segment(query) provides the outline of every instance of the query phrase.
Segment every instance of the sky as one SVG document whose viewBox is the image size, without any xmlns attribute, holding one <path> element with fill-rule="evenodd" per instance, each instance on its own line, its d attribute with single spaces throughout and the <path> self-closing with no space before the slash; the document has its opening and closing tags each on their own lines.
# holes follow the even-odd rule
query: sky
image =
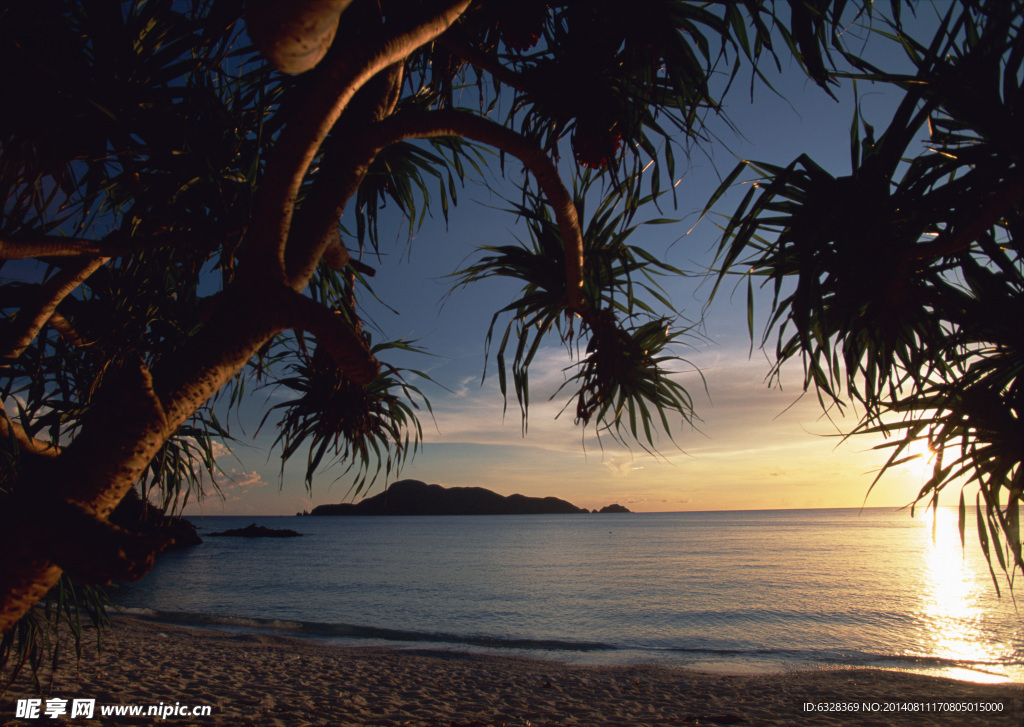
<svg viewBox="0 0 1024 727">
<path fill-rule="evenodd" d="M 582 431 L 573 424 L 572 409 L 559 416 L 566 397 L 549 399 L 563 381 L 567 356 L 556 340 L 542 350 L 531 370 L 532 404 L 525 434 L 514 397 L 504 413 L 492 356 L 483 379 L 485 337 L 492 313 L 513 298 L 512 286 L 490 283 L 451 293 L 450 274 L 471 258 L 478 244 L 510 244 L 518 233 L 511 215 L 504 213 L 500 190 L 513 188 L 500 180 L 468 182 L 447 225 L 438 213 L 410 239 L 400 220 L 392 219 L 391 244 L 380 261 L 374 290 L 398 315 L 376 307 L 371 319 L 392 338 L 414 340 L 434 355 L 403 359 L 399 364 L 426 372 L 434 382 L 418 383 L 430 400 L 434 416 L 423 415 L 423 447 L 391 482 L 408 477 L 447 486 L 482 486 L 504 495 L 555 496 L 592 510 L 616 502 L 638 512 L 854 507 L 901 507 L 910 504 L 927 478 L 924 465 L 913 463 L 894 469 L 872 488 L 873 481 L 887 454 L 874 450 L 879 440 L 841 437 L 856 423 L 856 417 L 835 412 L 825 416 L 813 392 L 802 397 L 802 371 L 797 360 L 784 367 L 780 385 L 768 386 L 773 336 L 765 353 L 759 347 L 768 297 L 760 295 L 753 347 L 747 330 L 746 290 L 725 291 L 705 310 L 711 284 L 707 274 L 718 239 L 715 214 L 698 219 L 708 199 L 739 158 L 785 164 L 804 152 L 837 175 L 849 171 L 849 131 L 856 94 L 848 84 L 836 88 L 837 103 L 790 65 L 771 78 L 778 94 L 760 86 L 751 95 L 744 75 L 730 94 L 726 114 L 740 134 L 718 119 L 708 126 L 716 138 L 680 166 L 676 205 L 648 215 L 678 218 L 679 223 L 642 228 L 633 241 L 695 275 L 663 283 L 680 315 L 700 325 L 691 348 L 679 352 L 691 365 L 677 367 L 693 398 L 699 422 L 677 427 L 673 441 L 663 437 L 655 454 Z M 308 492 L 303 481 L 304 452 L 281 471 L 279 452 L 270 449 L 275 433 L 272 419 L 257 432 L 262 411 L 281 400 L 282 393 L 266 390 L 253 394 L 241 412 L 228 417 L 235 440 L 218 460 L 224 471 L 217 479 L 220 492 L 186 505 L 185 515 L 290 515 L 320 504 L 348 501 L 382 491 L 384 480 L 356 496 L 342 467 L 322 470 Z M 861 112 L 877 128 L 884 127 L 898 97 L 863 84 L 857 87 Z M 744 188 L 721 199 L 713 213 L 730 214 Z M 882 47 L 878 57 L 891 67 L 900 63 L 899 53 Z M 925 10 L 920 22 L 933 23 Z"/>
</svg>

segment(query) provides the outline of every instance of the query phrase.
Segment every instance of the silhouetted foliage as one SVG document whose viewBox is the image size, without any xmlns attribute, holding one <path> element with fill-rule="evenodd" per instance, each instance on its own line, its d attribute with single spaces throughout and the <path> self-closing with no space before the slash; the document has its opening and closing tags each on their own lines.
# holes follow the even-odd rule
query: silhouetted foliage
<svg viewBox="0 0 1024 727">
<path fill-rule="evenodd" d="M 0 368 L 0 441 L 1 659 L 40 660 L 36 603 L 51 587 L 62 614 L 73 582 L 97 583 L 144 574 L 163 542 L 111 526 L 108 515 L 131 487 L 177 507 L 217 476 L 217 445 L 231 440 L 213 405 L 237 406 L 253 385 L 283 386 L 294 396 L 268 412 L 284 461 L 305 450 L 307 486 L 320 466 L 339 462 L 358 489 L 399 468 L 421 441 L 417 412 L 430 409 L 407 372 L 378 359 L 413 345 L 370 330 L 362 319 L 386 206 L 416 230 L 432 210 L 447 219 L 464 183 L 507 173 L 521 189 L 510 211 L 525 223 L 529 239 L 486 247 L 456 275 L 457 286 L 500 276 L 522 283 L 517 298 L 495 314 L 488 336 L 502 392 L 514 391 L 526 422 L 531 362 L 551 335 L 576 358 L 562 389 L 580 425 L 647 448 L 694 417 L 692 397 L 673 377 L 691 324 L 680 321 L 657 279 L 681 273 L 632 237 L 642 225 L 671 223 L 655 210 L 673 200 L 681 151 L 709 142 L 704 124 L 742 71 L 794 58 L 825 94 L 843 77 L 896 87 L 906 98 L 884 133 L 853 119 L 850 175 L 837 178 L 804 156 L 786 167 L 743 163 L 712 196 L 713 204 L 749 168 L 762 177 L 723 229 L 720 269 L 764 278 L 775 296 L 768 331 L 778 331 L 777 364 L 799 356 L 824 405 L 853 398 L 866 413 L 858 432 L 890 434 L 891 467 L 923 436 L 936 453 L 935 475 L 920 494 L 929 503 L 963 478 L 980 484 L 978 534 L 1004 567 L 1022 567 L 1018 522 L 1022 479 L 1021 309 L 1021 73 L 1021 0 L 952 3 L 935 39 L 911 39 L 902 30 L 901 15 L 919 4 L 890 1 L 887 21 L 868 3 L 827 0 L 691 2 L 687 0 L 431 0 L 364 0 L 325 4 L 313 56 L 295 56 L 289 24 L 301 3 L 248 2 L 235 2 L 144 0 L 107 3 L 41 2 L 0 4 L 0 59 L 11 72 L 0 76 L 0 261 Z M 844 43 L 848 27 L 866 23 L 901 45 L 918 70 L 909 76 L 878 69 Z M 927 130 L 930 146 L 918 155 L 911 145 Z M 356 230 L 342 228 L 342 215 L 351 208 Z"/>
<path fill-rule="evenodd" d="M 967 525 L 965 488 L 977 485 L 977 532 L 986 557 L 1005 571 L 1023 568 L 1019 516 L 1024 479 L 1024 383 L 1021 378 L 1024 361 L 1024 269 L 1021 234 L 1024 217 L 1024 138 L 1019 134 L 1024 117 L 1024 4 L 1017 2 L 972 2 L 943 5 L 944 16 L 935 37 L 923 41 L 906 36 L 897 23 L 875 30 L 900 43 L 915 72 L 894 75 L 847 51 L 843 53 L 855 78 L 897 86 L 905 95 L 887 128 L 877 131 L 856 113 L 850 133 L 851 174 L 836 177 L 804 155 L 785 167 L 757 163 L 741 164 L 730 177 L 730 184 L 749 165 L 764 181 L 748 192 L 725 228 L 719 257 L 723 270 L 742 270 L 752 279 L 762 278 L 773 293 L 773 306 L 764 341 L 777 331 L 776 369 L 789 359 L 801 358 L 805 371 L 805 388 L 814 388 L 826 407 L 853 399 L 863 416 L 854 434 L 885 435 L 881 450 L 891 450 L 878 476 L 915 457 L 913 443 L 925 441 L 934 472 L 918 494 L 918 501 L 937 507 L 942 491 L 958 490 L 961 538 Z"/>
</svg>

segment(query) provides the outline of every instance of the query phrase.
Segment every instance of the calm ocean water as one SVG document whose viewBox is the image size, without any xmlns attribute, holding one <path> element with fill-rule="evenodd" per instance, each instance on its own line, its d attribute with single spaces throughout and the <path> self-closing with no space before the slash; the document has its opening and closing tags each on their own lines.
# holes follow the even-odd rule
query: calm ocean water
<svg viewBox="0 0 1024 727">
<path fill-rule="evenodd" d="M 961 548 L 954 510 L 940 509 L 933 538 L 932 517 L 885 509 L 735 512 L 572 516 L 193 518 L 203 534 L 250 523 L 296 529 L 306 537 L 287 539 L 206 538 L 202 546 L 163 557 L 149 577 L 118 589 L 113 599 L 129 613 L 167 621 L 242 630 L 269 630 L 345 644 L 516 651 L 578 663 L 656 662 L 729 671 L 762 671 L 852 665 L 907 669 L 976 680 L 1024 679 L 1024 609 L 1019 614 L 1005 587 L 1000 599 L 969 526 L 966 552 Z"/>
</svg>

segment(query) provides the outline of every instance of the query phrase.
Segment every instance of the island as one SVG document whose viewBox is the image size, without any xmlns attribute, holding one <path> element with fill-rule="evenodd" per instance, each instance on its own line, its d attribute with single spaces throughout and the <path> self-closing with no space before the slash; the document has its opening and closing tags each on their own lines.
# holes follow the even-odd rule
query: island
<svg viewBox="0 0 1024 727">
<path fill-rule="evenodd" d="M 601 508 L 600 510 L 594 510 L 594 513 L 603 514 L 627 514 L 632 512 L 627 508 L 617 503 Z"/>
<path fill-rule="evenodd" d="M 530 497 L 517 494 L 504 496 L 482 487 L 447 487 L 408 479 L 395 482 L 382 493 L 355 503 L 328 504 L 315 507 L 308 515 L 345 516 L 370 515 L 498 515 L 551 514 L 589 514 L 588 510 L 554 497 Z"/>
</svg>

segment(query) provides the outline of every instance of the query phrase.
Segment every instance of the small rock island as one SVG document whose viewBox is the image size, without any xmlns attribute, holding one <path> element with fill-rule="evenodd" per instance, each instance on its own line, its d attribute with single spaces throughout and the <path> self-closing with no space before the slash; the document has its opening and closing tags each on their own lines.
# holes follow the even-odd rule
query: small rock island
<svg viewBox="0 0 1024 727">
<path fill-rule="evenodd" d="M 231 529 L 221 532 L 209 533 L 209 537 L 233 537 L 256 538 L 272 538 L 299 537 L 303 534 L 289 529 L 279 529 L 269 528 L 253 523 L 244 528 Z"/>
<path fill-rule="evenodd" d="M 351 516 L 362 515 L 499 515 L 522 514 L 589 514 L 587 510 L 555 497 L 531 497 L 515 494 L 507 497 L 481 487 L 445 487 L 416 480 L 402 480 L 394 483 L 383 492 L 356 503 L 345 503 L 316 506 L 309 515 Z M 601 512 L 630 512 L 619 504 L 602 508 Z"/>
<path fill-rule="evenodd" d="M 606 514 L 610 513 L 617 514 L 631 513 L 631 511 L 624 506 L 617 503 L 615 503 L 594 511 L 595 513 Z"/>
</svg>

